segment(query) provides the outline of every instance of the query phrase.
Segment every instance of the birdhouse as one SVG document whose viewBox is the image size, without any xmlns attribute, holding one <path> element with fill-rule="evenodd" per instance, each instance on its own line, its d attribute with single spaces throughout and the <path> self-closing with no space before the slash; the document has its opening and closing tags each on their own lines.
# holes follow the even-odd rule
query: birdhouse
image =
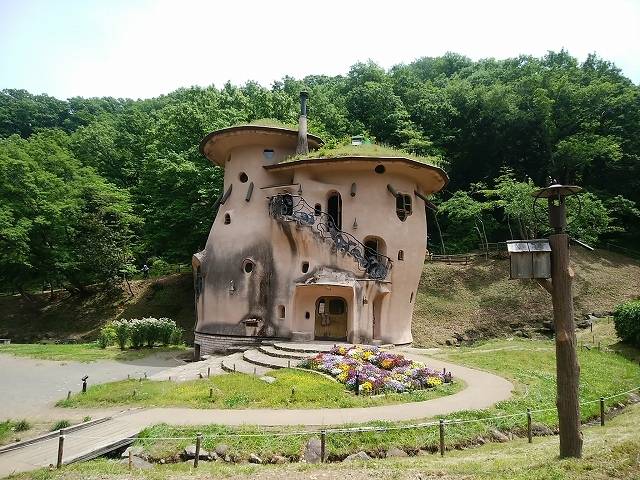
<svg viewBox="0 0 640 480">
<path fill-rule="evenodd" d="M 547 239 L 536 239 L 534 240 L 517 240 L 507 241 L 507 247 L 510 258 L 510 279 L 542 279 L 551 277 L 551 248 Z"/>
</svg>

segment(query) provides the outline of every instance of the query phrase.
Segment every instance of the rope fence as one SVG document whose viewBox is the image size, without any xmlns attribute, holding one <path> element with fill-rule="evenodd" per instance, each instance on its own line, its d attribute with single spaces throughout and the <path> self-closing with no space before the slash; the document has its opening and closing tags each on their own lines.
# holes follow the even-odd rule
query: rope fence
<svg viewBox="0 0 640 480">
<path fill-rule="evenodd" d="M 412 424 L 327 428 L 317 428 L 289 431 L 265 431 L 257 433 L 237 432 L 224 432 L 204 434 L 199 432 L 195 436 L 159 436 L 141 437 L 135 436 L 118 439 L 122 442 L 139 442 L 143 444 L 158 442 L 195 442 L 196 452 L 193 467 L 197 467 L 201 449 L 207 442 L 211 448 L 213 444 L 223 438 L 239 447 L 253 438 L 253 447 L 268 452 L 294 456 L 299 453 L 302 445 L 301 441 L 306 437 L 320 437 L 320 461 L 325 462 L 329 459 L 331 451 L 335 459 L 361 446 L 363 440 L 379 440 L 380 444 L 388 443 L 389 439 L 379 438 L 375 436 L 389 432 L 415 430 L 413 438 L 405 438 L 410 444 L 412 439 L 416 449 L 420 449 L 426 440 L 438 447 L 433 449 L 444 456 L 446 449 L 446 435 L 454 436 L 458 433 L 461 440 L 469 433 L 462 430 L 456 432 L 456 428 L 472 423 L 487 424 L 515 418 L 524 418 L 526 422 L 526 432 L 529 444 L 533 442 L 534 431 L 533 418 L 534 414 L 556 411 L 556 407 L 535 409 L 528 408 L 525 412 L 481 418 L 466 419 L 462 418 L 442 419 Z M 627 395 L 640 390 L 640 386 L 622 392 L 580 402 L 580 406 L 600 403 L 598 418 L 601 426 L 605 425 L 605 409 L 606 401 Z M 57 468 L 61 467 L 63 463 L 65 432 L 63 428 L 60 432 L 57 455 Z M 108 438 L 104 436 L 97 436 L 74 434 L 74 439 L 99 440 Z M 297 442 L 283 441 L 297 437 Z M 360 435 L 369 435 L 368 439 Z"/>
</svg>

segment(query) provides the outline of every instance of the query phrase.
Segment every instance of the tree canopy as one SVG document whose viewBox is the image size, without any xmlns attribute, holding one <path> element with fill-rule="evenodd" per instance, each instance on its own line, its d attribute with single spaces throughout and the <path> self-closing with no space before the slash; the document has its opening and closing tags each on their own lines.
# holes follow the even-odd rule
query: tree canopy
<svg viewBox="0 0 640 480">
<path fill-rule="evenodd" d="M 16 89 L 0 90 L 0 283 L 20 288 L 30 282 L 55 278 L 80 288 L 90 282 L 103 281 L 151 257 L 184 262 L 203 245 L 216 212 L 213 207 L 222 187 L 222 171 L 201 156 L 197 148 L 201 138 L 212 130 L 269 117 L 288 124 L 297 123 L 299 90 L 310 91 L 309 128 L 333 147 L 351 135 L 364 134 L 376 142 L 437 160 L 448 172 L 452 182 L 434 201 L 442 206 L 438 214 L 444 242 L 450 252 L 472 248 L 480 243 L 545 234 L 544 225 L 533 216 L 530 192 L 551 177 L 562 182 L 579 184 L 587 190 L 579 216 L 576 208 L 570 209 L 572 236 L 593 243 L 607 239 L 631 246 L 640 239 L 640 90 L 612 64 L 592 54 L 582 64 L 564 50 L 539 58 L 523 55 L 512 59 L 474 61 L 455 53 L 423 58 L 386 70 L 371 62 L 355 64 L 345 76 L 316 75 L 298 79 L 286 76 L 268 89 L 250 81 L 241 86 L 231 85 L 183 88 L 152 99 L 74 98 L 64 100 Z M 433 234 L 431 248 L 441 245 Z"/>
</svg>

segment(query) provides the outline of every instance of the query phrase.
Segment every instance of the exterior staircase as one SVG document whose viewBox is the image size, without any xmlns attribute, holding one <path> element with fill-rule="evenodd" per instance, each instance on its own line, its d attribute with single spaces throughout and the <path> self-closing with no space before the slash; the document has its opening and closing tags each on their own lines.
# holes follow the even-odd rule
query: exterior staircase
<svg viewBox="0 0 640 480">
<path fill-rule="evenodd" d="M 222 369 L 228 372 L 238 372 L 248 374 L 261 376 L 271 370 L 283 368 L 290 368 L 297 367 L 302 360 L 323 352 L 328 352 L 334 345 L 343 343 L 320 342 L 306 343 L 280 342 L 273 343 L 265 343 L 256 348 L 248 349 L 242 352 L 237 352 L 229 355 L 223 358 L 221 363 Z M 351 344 L 344 343 L 346 346 Z"/>
<path fill-rule="evenodd" d="M 268 207 L 270 216 L 280 222 L 293 222 L 300 227 L 308 227 L 322 239 L 331 241 L 336 250 L 351 257 L 368 278 L 379 280 L 384 280 L 388 278 L 392 263 L 390 258 L 363 244 L 353 235 L 338 228 L 334 219 L 328 214 L 311 206 L 302 196 L 289 194 L 278 194 L 270 198 Z"/>
<path fill-rule="evenodd" d="M 285 368 L 296 368 L 301 361 L 317 354 L 327 352 L 337 345 L 351 345 L 350 343 L 336 342 L 311 342 L 307 343 L 279 342 L 265 343 L 256 348 L 248 349 L 242 352 L 233 353 L 223 358 L 221 363 L 222 369 L 228 372 L 238 372 L 253 375 L 263 376 L 270 370 Z M 385 348 L 393 348 L 393 345 L 384 345 Z"/>
</svg>

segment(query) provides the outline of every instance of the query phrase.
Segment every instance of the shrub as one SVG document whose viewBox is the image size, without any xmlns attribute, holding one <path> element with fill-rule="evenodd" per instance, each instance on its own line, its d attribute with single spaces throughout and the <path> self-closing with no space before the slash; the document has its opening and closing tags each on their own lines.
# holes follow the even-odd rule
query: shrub
<svg viewBox="0 0 640 480">
<path fill-rule="evenodd" d="M 124 319 L 111 322 L 109 322 L 114 331 L 116 340 L 120 349 L 124 350 L 129 339 L 130 333 L 130 326 L 129 322 Z"/>
<path fill-rule="evenodd" d="M 130 319 L 129 322 L 129 337 L 132 347 L 136 349 L 140 349 L 144 344 L 146 337 L 146 323 L 144 319 Z"/>
<path fill-rule="evenodd" d="M 634 300 L 618 305 L 614 312 L 614 326 L 619 337 L 625 342 L 635 346 L 640 347 L 640 300 Z"/>
<path fill-rule="evenodd" d="M 158 320 L 158 332 L 159 336 L 158 338 L 160 342 L 164 347 L 172 343 L 172 338 L 177 327 L 174 321 L 164 317 L 159 319 Z"/>
<path fill-rule="evenodd" d="M 97 340 L 99 347 L 103 349 L 115 343 L 118 337 L 116 331 L 115 327 L 113 326 L 113 322 L 108 322 L 101 330 L 99 336 Z"/>
<path fill-rule="evenodd" d="M 51 431 L 54 431 L 62 429 L 71 426 L 71 422 L 68 420 L 59 420 L 52 426 Z"/>
<path fill-rule="evenodd" d="M 14 431 L 17 432 L 27 431 L 27 430 L 31 429 L 31 425 L 30 424 L 27 420 L 23 419 L 15 423 L 13 427 Z"/>
<path fill-rule="evenodd" d="M 175 325 L 174 321 L 174 325 L 170 343 L 173 345 L 181 345 L 183 342 L 183 329 L 180 327 Z"/>
</svg>

